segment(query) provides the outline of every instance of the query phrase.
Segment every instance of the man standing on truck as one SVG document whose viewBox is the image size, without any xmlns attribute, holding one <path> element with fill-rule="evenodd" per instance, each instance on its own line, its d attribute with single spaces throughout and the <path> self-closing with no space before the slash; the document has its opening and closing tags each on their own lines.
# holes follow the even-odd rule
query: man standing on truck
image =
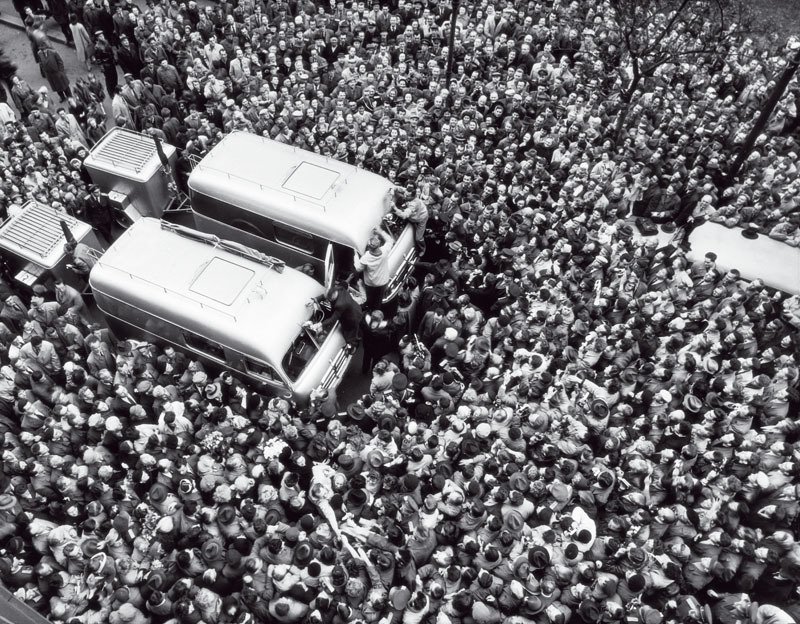
<svg viewBox="0 0 800 624">
<path fill-rule="evenodd" d="M 96 259 L 91 255 L 89 247 L 85 244 L 74 242 L 67 242 L 64 247 L 65 253 L 73 261 L 65 266 L 70 269 L 87 280 L 92 267 L 96 264 Z"/>
<path fill-rule="evenodd" d="M 101 235 L 101 240 L 106 241 L 109 243 L 113 242 L 112 227 L 113 229 L 113 215 L 106 199 L 102 197 L 99 187 L 95 185 L 89 185 L 89 192 L 83 200 L 86 219 L 96 232 Z"/>
<path fill-rule="evenodd" d="M 330 302 L 332 314 L 323 323 L 324 328 L 331 327 L 339 320 L 341 330 L 348 349 L 352 352 L 357 348 L 360 337 L 360 327 L 363 314 L 362 309 L 349 293 L 346 285 L 334 285 L 326 297 Z"/>
<path fill-rule="evenodd" d="M 395 208 L 395 212 L 398 216 L 407 220 L 415 226 L 415 242 L 420 257 L 424 254 L 426 246 L 424 237 L 429 214 L 426 202 L 430 198 L 428 183 L 422 183 L 419 187 L 415 197 L 411 200 L 406 202 L 403 208 Z"/>
<path fill-rule="evenodd" d="M 369 310 L 379 309 L 382 303 L 386 286 L 389 282 L 391 277 L 388 264 L 390 250 L 393 243 L 391 236 L 378 226 L 373 230 L 373 234 L 368 241 L 366 253 L 362 256 L 354 251 L 354 266 L 357 271 L 362 271 L 366 294 L 365 306 Z"/>
</svg>

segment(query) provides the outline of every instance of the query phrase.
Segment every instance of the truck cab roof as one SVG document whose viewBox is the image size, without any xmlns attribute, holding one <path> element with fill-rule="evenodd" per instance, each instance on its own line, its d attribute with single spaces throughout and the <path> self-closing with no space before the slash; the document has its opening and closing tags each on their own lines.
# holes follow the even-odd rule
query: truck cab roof
<svg viewBox="0 0 800 624">
<path fill-rule="evenodd" d="M 310 300 L 324 293 L 323 285 L 299 271 L 286 267 L 281 270 L 238 252 L 237 247 L 214 243 L 208 235 L 175 227 L 152 218 L 143 218 L 132 225 L 103 255 L 90 274 L 90 283 L 93 290 L 143 310 L 149 314 L 243 353 L 252 353 L 256 344 L 262 352 L 261 358 L 278 366 L 300 331 L 300 325 L 311 317 L 311 310 L 307 305 Z M 208 334 L 210 325 L 217 333 L 216 337 Z"/>
</svg>

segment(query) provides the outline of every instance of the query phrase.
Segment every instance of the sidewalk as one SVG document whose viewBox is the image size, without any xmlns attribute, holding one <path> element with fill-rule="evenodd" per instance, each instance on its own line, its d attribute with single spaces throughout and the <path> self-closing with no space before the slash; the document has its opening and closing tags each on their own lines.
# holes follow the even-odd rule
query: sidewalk
<svg viewBox="0 0 800 624">
<path fill-rule="evenodd" d="M 24 31 L 25 27 L 11 1 L 12 0 L 0 0 L 0 25 L 11 27 L 18 30 Z M 57 24 L 52 18 L 48 18 L 45 23 L 45 31 L 50 39 L 56 43 L 67 46 L 67 44 L 64 36 Z"/>
<path fill-rule="evenodd" d="M 48 82 L 41 73 L 37 61 L 34 56 L 22 22 L 13 6 L 11 0 L 0 0 L 0 45 L 9 61 L 17 65 L 17 75 L 28 83 L 32 88 L 37 89 L 41 86 L 47 86 Z M 102 82 L 102 75 L 99 68 L 95 66 L 90 72 L 78 59 L 74 47 L 67 46 L 63 33 L 53 19 L 48 19 L 44 25 L 44 29 L 57 52 L 61 55 L 65 66 L 65 71 L 72 85 L 80 77 L 84 77 L 89 73 L 93 73 Z M 108 114 L 111 110 L 111 101 L 107 96 L 103 103 Z"/>
</svg>

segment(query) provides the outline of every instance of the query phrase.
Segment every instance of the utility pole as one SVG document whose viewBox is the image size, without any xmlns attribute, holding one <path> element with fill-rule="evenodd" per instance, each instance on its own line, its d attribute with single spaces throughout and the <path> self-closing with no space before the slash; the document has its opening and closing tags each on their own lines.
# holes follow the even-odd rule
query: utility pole
<svg viewBox="0 0 800 624">
<path fill-rule="evenodd" d="M 445 84 L 449 87 L 452 70 L 454 51 L 454 42 L 456 26 L 456 21 L 460 0 L 452 0 L 452 5 L 450 27 L 448 41 L 448 53 L 446 69 L 446 79 Z"/>
<path fill-rule="evenodd" d="M 783 96 L 785 91 L 792 79 L 800 64 L 800 40 L 791 37 L 787 46 L 792 53 L 771 94 L 762 107 L 758 117 L 742 145 L 736 158 L 727 172 L 727 184 L 731 185 L 742 165 L 751 153 L 756 141 L 765 128 L 775 108 Z"/>
</svg>

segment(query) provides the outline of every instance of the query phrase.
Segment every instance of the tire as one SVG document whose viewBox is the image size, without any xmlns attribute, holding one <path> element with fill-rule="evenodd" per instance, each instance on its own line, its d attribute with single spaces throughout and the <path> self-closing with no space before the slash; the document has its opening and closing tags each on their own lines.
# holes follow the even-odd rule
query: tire
<svg viewBox="0 0 800 624">
<path fill-rule="evenodd" d="M 122 228 L 122 229 L 126 229 L 132 225 L 133 221 L 124 211 L 120 210 L 113 210 L 113 217 L 115 224 Z"/>
</svg>

